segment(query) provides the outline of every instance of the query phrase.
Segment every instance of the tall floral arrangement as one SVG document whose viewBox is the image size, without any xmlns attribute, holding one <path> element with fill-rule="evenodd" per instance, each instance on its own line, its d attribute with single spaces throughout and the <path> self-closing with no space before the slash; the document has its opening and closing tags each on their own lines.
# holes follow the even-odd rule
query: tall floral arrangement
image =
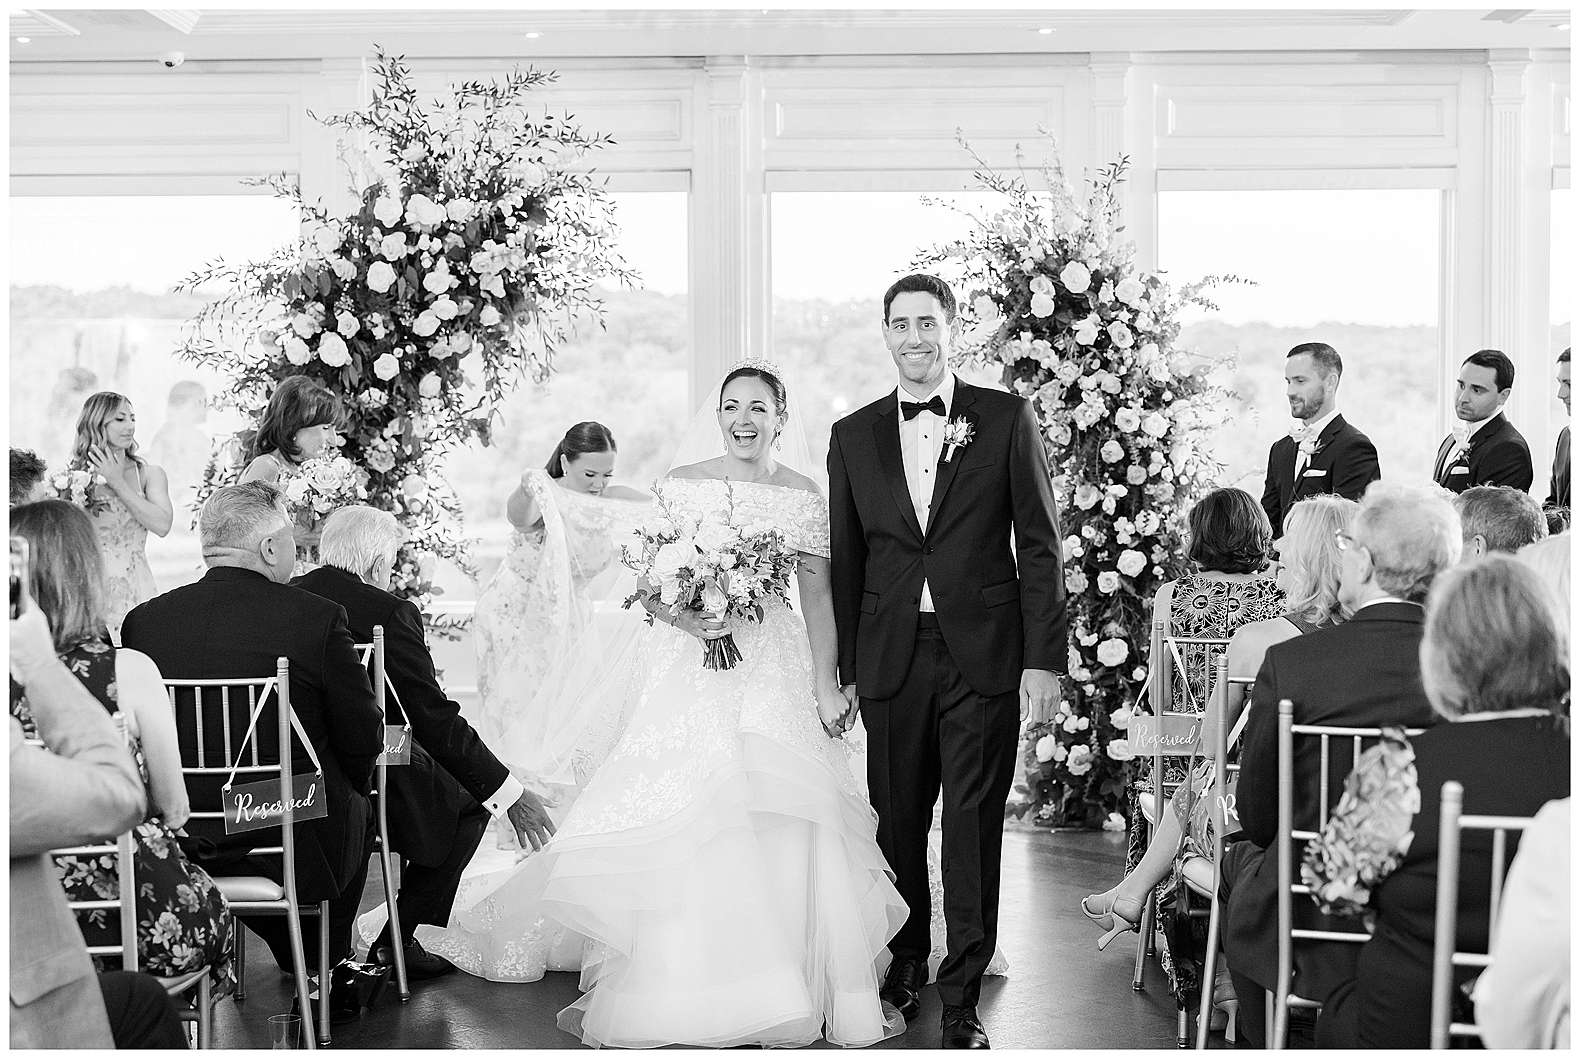
<svg viewBox="0 0 1580 1059">
<path fill-rule="evenodd" d="M 544 379 L 580 312 L 602 319 L 598 281 L 633 279 L 616 252 L 612 205 L 600 180 L 580 163 L 613 140 L 583 131 L 568 118 L 529 110 L 532 92 L 556 79 L 554 72 L 516 71 L 495 82 L 468 81 L 424 107 L 403 61 L 380 53 L 375 61 L 372 100 L 363 110 L 323 119 L 358 141 L 368 176 L 358 189 L 358 207 L 341 216 L 304 201 L 294 183 L 278 176 L 261 182 L 300 208 L 303 236 L 264 261 L 238 266 L 215 262 L 182 281 L 182 290 L 225 290 L 190 322 L 181 353 L 231 380 L 218 399 L 255 421 L 280 379 L 305 373 L 339 395 L 348 413 L 340 454 L 368 471 L 367 502 L 396 514 L 408 533 L 395 567 L 394 592 L 427 605 L 436 558 L 449 559 L 472 572 L 458 503 L 441 470 L 447 454 L 475 439 L 488 444 L 495 405 L 525 377 Z M 197 500 L 238 476 L 250 430 L 225 447 L 205 475 Z"/>
<path fill-rule="evenodd" d="M 1032 402 L 1052 462 L 1055 491 L 1067 536 L 1063 543 L 1070 621 L 1069 673 L 1055 719 L 1027 730 L 1025 752 L 1030 784 L 1019 792 L 1018 810 L 1050 825 L 1118 827 L 1134 757 L 1126 732 L 1146 681 L 1151 601 L 1161 584 L 1186 572 L 1183 541 L 1187 511 L 1222 471 L 1207 449 L 1208 433 L 1228 416 L 1227 394 L 1208 377 L 1215 366 L 1178 347 L 1180 310 L 1190 305 L 1212 306 L 1204 292 L 1235 277 L 1212 276 L 1178 289 L 1134 264 L 1134 245 L 1122 238 L 1118 192 L 1129 164 L 1125 158 L 1100 170 L 1079 198 L 1053 155 L 1033 176 L 999 174 L 977 157 L 976 185 L 996 194 L 1002 205 L 976 221 L 965 237 L 923 253 L 917 264 L 943 267 L 968 295 L 962 309 L 967 354 L 1002 366 L 1004 385 Z"/>
</svg>

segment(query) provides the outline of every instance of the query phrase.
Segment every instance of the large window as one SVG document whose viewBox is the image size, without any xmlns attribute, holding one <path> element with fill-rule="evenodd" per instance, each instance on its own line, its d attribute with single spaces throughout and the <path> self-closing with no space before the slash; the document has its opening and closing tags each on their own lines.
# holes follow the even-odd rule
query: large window
<svg viewBox="0 0 1580 1059">
<path fill-rule="evenodd" d="M 888 285 L 907 272 L 916 253 L 963 235 L 973 225 L 969 216 L 939 205 L 924 204 L 916 192 L 780 192 L 771 198 L 774 356 L 785 365 L 797 390 L 796 401 L 815 461 L 821 469 L 833 421 L 896 387 L 896 374 L 881 337 L 881 297 Z M 996 196 L 975 193 L 937 196 L 977 213 L 995 208 Z M 973 382 L 996 385 L 994 373 L 959 364 L 959 372 Z"/>
<path fill-rule="evenodd" d="M 1571 331 L 1575 285 L 1580 279 L 1576 271 L 1575 237 L 1572 190 L 1567 187 L 1551 191 L 1550 295 L 1551 346 L 1554 354 L 1571 345 Z"/>
<path fill-rule="evenodd" d="M 1290 425 L 1283 375 L 1285 354 L 1297 343 L 1322 340 L 1337 349 L 1346 364 L 1338 402 L 1346 418 L 1376 442 L 1384 477 L 1429 477 L 1441 418 L 1439 314 L 1441 193 L 1434 190 L 1283 190 L 1279 191 L 1165 191 L 1158 194 L 1159 264 L 1177 284 L 1209 274 L 1232 274 L 1255 282 L 1221 286 L 1213 297 L 1220 308 L 1190 317 L 1180 336 L 1183 345 L 1210 356 L 1235 355 L 1237 363 L 1223 378 L 1236 394 L 1234 419 L 1216 437 L 1215 452 L 1227 467 L 1224 481 L 1260 495 L 1269 447 Z"/>
</svg>

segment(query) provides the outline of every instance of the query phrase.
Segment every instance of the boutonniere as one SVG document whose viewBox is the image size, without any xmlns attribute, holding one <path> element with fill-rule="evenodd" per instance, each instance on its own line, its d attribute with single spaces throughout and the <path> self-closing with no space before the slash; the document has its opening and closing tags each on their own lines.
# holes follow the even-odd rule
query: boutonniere
<svg viewBox="0 0 1580 1059">
<path fill-rule="evenodd" d="M 956 451 L 969 445 L 974 438 L 974 426 L 963 416 L 957 416 L 946 423 L 943 432 L 943 442 L 944 446 L 943 463 L 949 463 Z"/>
<path fill-rule="evenodd" d="M 1299 443 L 1299 449 L 1304 452 L 1309 459 L 1320 453 L 1326 446 L 1326 442 L 1320 441 L 1313 439 L 1307 439 Z"/>
</svg>

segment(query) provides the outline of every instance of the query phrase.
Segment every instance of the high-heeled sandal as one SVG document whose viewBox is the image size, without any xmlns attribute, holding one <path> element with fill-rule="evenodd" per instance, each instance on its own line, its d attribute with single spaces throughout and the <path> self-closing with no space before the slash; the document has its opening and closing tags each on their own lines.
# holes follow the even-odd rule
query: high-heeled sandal
<svg viewBox="0 0 1580 1059">
<path fill-rule="evenodd" d="M 1230 977 L 1226 970 L 1219 970 L 1213 987 L 1212 1012 L 1209 1028 L 1212 1032 L 1224 1031 L 1227 1043 L 1236 1043 L 1235 1027 L 1239 1005 Z M 1219 1016 L 1223 1016 L 1220 1024 Z"/>
<path fill-rule="evenodd" d="M 1099 925 L 1106 933 L 1098 940 L 1098 950 L 1103 951 L 1119 936 L 1132 932 L 1140 932 L 1141 909 L 1137 908 L 1136 917 L 1132 920 L 1117 909 L 1117 899 L 1110 898 L 1106 909 L 1100 913 L 1094 912 L 1088 904 L 1090 898 L 1103 895 L 1089 895 L 1080 901 L 1080 909 L 1086 917 Z"/>
</svg>

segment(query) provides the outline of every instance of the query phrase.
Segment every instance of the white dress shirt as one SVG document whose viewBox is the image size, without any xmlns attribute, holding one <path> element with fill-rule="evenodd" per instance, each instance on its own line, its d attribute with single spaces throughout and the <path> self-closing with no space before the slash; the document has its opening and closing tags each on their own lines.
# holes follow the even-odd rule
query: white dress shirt
<svg viewBox="0 0 1580 1059">
<path fill-rule="evenodd" d="M 1307 431 L 1306 437 L 1314 443 L 1321 433 L 1339 414 L 1339 410 L 1335 408 L 1319 419 L 1305 426 Z M 1297 489 L 1301 474 L 1309 461 L 1309 457 L 1305 449 L 1298 445 L 1295 457 L 1294 472 Z"/>
<path fill-rule="evenodd" d="M 517 801 L 525 789 L 521 782 L 511 775 L 507 776 L 500 788 L 489 798 L 482 803 L 487 811 L 496 819 L 504 815 L 509 808 Z"/>
<path fill-rule="evenodd" d="M 944 378 L 934 390 L 918 399 L 912 396 L 902 385 L 897 390 L 899 400 L 926 403 L 936 396 L 941 397 L 947 416 L 941 417 L 930 411 L 923 411 L 907 422 L 897 404 L 902 458 L 908 487 L 918 523 L 925 533 L 929 523 L 930 509 L 942 446 L 943 430 L 952 407 L 956 381 L 953 372 L 946 372 Z M 918 610 L 923 613 L 935 613 L 935 608 L 929 587 L 924 579 Z"/>
</svg>

